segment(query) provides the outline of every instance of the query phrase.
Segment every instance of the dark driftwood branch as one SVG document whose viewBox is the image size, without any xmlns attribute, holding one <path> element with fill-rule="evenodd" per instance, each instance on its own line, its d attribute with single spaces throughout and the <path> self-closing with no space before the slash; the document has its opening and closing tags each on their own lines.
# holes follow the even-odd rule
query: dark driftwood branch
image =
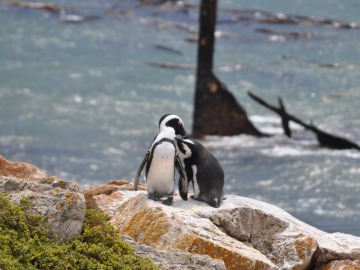
<svg viewBox="0 0 360 270">
<path fill-rule="evenodd" d="M 286 129 L 290 130 L 288 124 L 287 124 L 289 120 L 294 122 L 302 126 L 306 129 L 311 131 L 316 134 L 318 142 L 319 142 L 320 146 L 329 148 L 334 149 L 355 149 L 360 150 L 360 146 L 353 142 L 345 138 L 340 137 L 323 131 L 311 124 L 307 124 L 301 120 L 294 116 L 287 113 L 283 104 L 281 98 L 279 98 L 280 108 L 275 107 L 268 103 L 264 100 L 250 92 L 247 94 L 253 99 L 262 105 L 280 115 L 282 119 L 284 129 L 286 134 L 290 137 L 288 131 Z"/>
<path fill-rule="evenodd" d="M 281 98 L 281 97 L 278 98 L 279 106 L 279 110 L 281 117 L 282 121 L 282 125 L 285 133 L 288 137 L 291 137 L 292 135 L 291 130 L 289 126 L 289 120 L 290 120 L 286 111 L 286 109 Z"/>
<path fill-rule="evenodd" d="M 284 131 L 285 134 L 289 137 L 291 137 L 291 131 L 289 125 L 289 120 L 290 120 L 289 116 L 286 111 L 285 107 L 281 98 L 279 96 L 279 100 L 278 100 L 280 108 L 278 108 L 274 106 L 271 105 L 259 97 L 255 95 L 250 92 L 248 92 L 248 95 L 256 101 L 262 105 L 278 114 L 281 118 L 282 120 L 282 124 Z"/>
</svg>

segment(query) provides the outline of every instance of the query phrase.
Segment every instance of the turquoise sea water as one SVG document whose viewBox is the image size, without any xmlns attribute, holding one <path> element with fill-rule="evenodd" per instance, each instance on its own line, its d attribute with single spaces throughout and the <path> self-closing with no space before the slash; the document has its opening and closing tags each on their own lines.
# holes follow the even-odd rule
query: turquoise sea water
<svg viewBox="0 0 360 270">
<path fill-rule="evenodd" d="M 132 179 L 157 130 L 158 119 L 164 113 L 175 112 L 183 118 L 187 130 L 191 132 L 197 44 L 185 40 L 196 38 L 198 9 L 164 8 L 137 5 L 138 1 L 53 1 L 67 10 L 67 14 L 96 15 L 100 19 L 81 23 L 63 22 L 59 15 L 46 11 L 9 6 L 3 0 L 0 5 L 0 154 L 10 160 L 33 163 L 52 175 L 76 180 L 84 187 L 105 182 L 110 179 Z M 360 152 L 354 150 L 336 151 L 318 148 L 314 136 L 294 124 L 295 139 L 284 138 L 278 117 L 254 102 L 246 94 L 251 91 L 275 104 L 278 96 L 282 96 L 289 112 L 308 122 L 312 121 L 321 128 L 360 143 L 360 29 L 338 29 L 327 25 L 291 24 L 281 25 L 238 20 L 238 13 L 223 10 L 218 13 L 219 22 L 216 30 L 222 33 L 216 40 L 215 71 L 244 107 L 257 127 L 276 136 L 260 140 L 249 136 L 211 137 L 203 142 L 217 157 L 225 170 L 226 193 L 250 197 L 278 205 L 302 220 L 329 232 L 340 231 L 360 236 Z M 288 1 L 246 1 L 224 0 L 217 3 L 220 9 L 237 8 L 331 19 L 348 22 L 356 22 L 360 8 L 360 2 L 354 0 Z M 281 33 L 310 33 L 311 38 L 285 39 L 280 35 L 264 33 L 264 29 Z M 182 69 L 160 68 L 149 63 L 163 63 L 181 65 Z M 193 0 L 187 3 L 199 3 Z"/>
</svg>

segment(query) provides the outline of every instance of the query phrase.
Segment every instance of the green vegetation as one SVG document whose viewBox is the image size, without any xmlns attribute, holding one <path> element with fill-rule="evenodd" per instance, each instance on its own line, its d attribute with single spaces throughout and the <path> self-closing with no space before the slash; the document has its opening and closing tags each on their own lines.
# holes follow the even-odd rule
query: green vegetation
<svg viewBox="0 0 360 270">
<path fill-rule="evenodd" d="M 123 241 L 118 232 L 108 223 L 109 217 L 99 211 L 93 210 L 87 210 L 84 223 L 82 234 L 73 240 L 63 243 L 54 241 L 50 239 L 49 228 L 43 217 L 32 213 L 29 209 L 30 203 L 25 199 L 22 201 L 20 206 L 13 205 L 5 195 L 0 192 L 0 269 L 14 270 L 23 269 L 94 269 L 160 269 L 149 260 L 141 258 L 135 255 L 133 248 L 130 245 Z"/>
</svg>

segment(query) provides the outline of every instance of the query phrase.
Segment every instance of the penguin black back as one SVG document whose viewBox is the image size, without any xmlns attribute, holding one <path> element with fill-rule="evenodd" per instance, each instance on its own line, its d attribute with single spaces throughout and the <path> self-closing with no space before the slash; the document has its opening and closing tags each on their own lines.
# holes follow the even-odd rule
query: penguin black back
<svg viewBox="0 0 360 270">
<path fill-rule="evenodd" d="M 219 207 L 222 201 L 224 194 L 223 190 L 224 186 L 224 172 L 218 161 L 203 145 L 198 142 L 189 140 L 182 140 L 178 139 L 177 142 L 181 158 L 183 159 L 188 180 L 192 182 L 194 191 L 193 199 L 204 201 L 214 207 Z M 180 194 L 184 200 L 185 194 L 181 193 L 182 188 L 179 183 Z"/>
</svg>

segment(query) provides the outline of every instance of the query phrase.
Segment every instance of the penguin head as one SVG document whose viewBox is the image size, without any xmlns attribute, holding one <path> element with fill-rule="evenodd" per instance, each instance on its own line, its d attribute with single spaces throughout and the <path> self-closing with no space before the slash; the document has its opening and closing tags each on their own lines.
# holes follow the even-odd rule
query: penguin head
<svg viewBox="0 0 360 270">
<path fill-rule="evenodd" d="M 166 128 L 170 128 L 174 129 L 175 133 L 175 135 L 185 136 L 187 134 L 185 129 L 184 128 L 184 124 L 182 120 L 178 115 L 174 114 L 166 114 L 162 116 L 159 121 L 159 128 L 160 132 L 164 131 Z"/>
<path fill-rule="evenodd" d="M 180 156 L 182 159 L 186 159 L 192 157 L 192 156 L 195 152 L 195 146 L 194 142 L 188 139 L 183 140 L 179 139 L 177 139 L 177 143 L 179 151 Z"/>
</svg>

